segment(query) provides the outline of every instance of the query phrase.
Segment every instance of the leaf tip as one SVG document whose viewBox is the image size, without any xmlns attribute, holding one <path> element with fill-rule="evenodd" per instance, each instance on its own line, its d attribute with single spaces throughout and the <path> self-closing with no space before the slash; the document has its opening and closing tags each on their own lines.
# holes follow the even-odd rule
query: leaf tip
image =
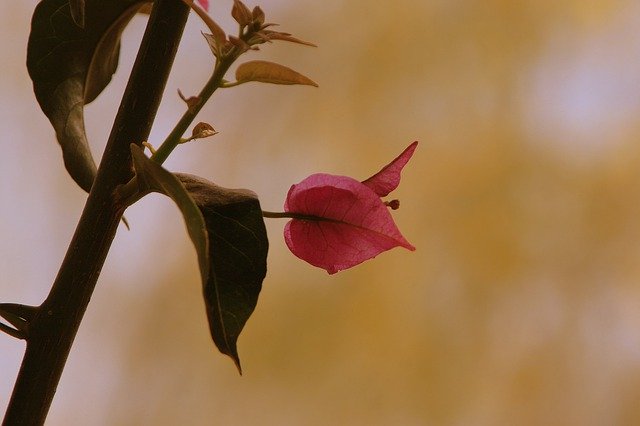
<svg viewBox="0 0 640 426">
<path fill-rule="evenodd" d="M 229 345 L 222 347 L 217 343 L 214 337 L 214 341 L 218 349 L 221 353 L 228 356 L 233 360 L 234 364 L 238 371 L 239 375 L 243 376 L 242 375 L 242 368 L 237 348 L 235 344 Z"/>
<path fill-rule="evenodd" d="M 239 357 L 237 353 L 230 355 L 233 360 L 236 367 L 240 376 L 242 376 L 242 369 Z"/>
</svg>

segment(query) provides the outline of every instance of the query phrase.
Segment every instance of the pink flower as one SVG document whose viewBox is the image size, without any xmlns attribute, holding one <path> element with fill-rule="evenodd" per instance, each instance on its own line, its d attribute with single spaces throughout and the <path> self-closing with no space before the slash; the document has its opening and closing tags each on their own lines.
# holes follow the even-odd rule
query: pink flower
<svg viewBox="0 0 640 426">
<path fill-rule="evenodd" d="M 330 274 L 352 267 L 376 256 L 392 248 L 400 246 L 412 250 L 416 249 L 403 237 L 393 221 L 388 207 L 398 207 L 397 199 L 387 203 L 381 200 L 399 185 L 401 171 L 412 156 L 417 146 L 417 142 L 413 142 L 399 156 L 377 173 L 362 183 L 350 177 L 325 174 L 313 174 L 290 188 L 285 203 L 284 210 L 295 217 L 285 225 L 284 234 L 286 243 L 293 254 L 311 264 L 324 269 Z"/>
</svg>

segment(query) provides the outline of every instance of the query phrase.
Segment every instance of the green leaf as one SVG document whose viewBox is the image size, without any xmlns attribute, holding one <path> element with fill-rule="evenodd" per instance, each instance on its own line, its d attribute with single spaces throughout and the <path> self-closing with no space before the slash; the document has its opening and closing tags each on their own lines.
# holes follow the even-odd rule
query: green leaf
<svg viewBox="0 0 640 426">
<path fill-rule="evenodd" d="M 245 324 L 255 309 L 267 268 L 268 239 L 259 201 L 255 193 L 244 189 L 229 189 L 220 187 L 199 177 L 185 174 L 176 174 L 200 209 L 206 222 L 210 251 L 210 276 L 203 280 L 205 301 L 211 334 L 218 349 L 233 358 L 241 374 L 241 368 L 237 350 L 237 340 Z"/>
<path fill-rule="evenodd" d="M 139 187 L 142 193 L 153 191 L 162 193 L 173 199 L 183 214 L 189 234 L 197 251 L 202 280 L 204 297 L 211 335 L 219 350 L 233 359 L 241 373 L 241 368 L 237 348 L 237 340 L 246 322 L 255 308 L 266 272 L 266 261 L 268 249 L 268 241 L 260 205 L 256 195 L 248 190 L 223 188 L 196 176 L 170 173 L 155 162 L 146 157 L 138 145 L 132 144 L 131 149 Z"/>
<path fill-rule="evenodd" d="M 33 82 L 35 95 L 43 111 L 52 123 L 63 152 L 65 166 L 74 180 L 86 191 L 90 191 L 96 172 L 96 166 L 90 151 L 84 128 L 83 107 L 97 97 L 108 84 L 118 65 L 120 38 L 123 30 L 135 13 L 146 2 L 138 0 L 43 0 L 36 7 L 32 20 L 27 52 L 27 68 Z"/>
<path fill-rule="evenodd" d="M 315 82 L 303 75 L 285 66 L 275 63 L 266 61 L 257 60 L 244 63 L 239 66 L 236 71 L 236 79 L 238 83 L 242 83 L 252 81 L 277 84 L 291 85 L 296 84 L 318 86 Z"/>
</svg>

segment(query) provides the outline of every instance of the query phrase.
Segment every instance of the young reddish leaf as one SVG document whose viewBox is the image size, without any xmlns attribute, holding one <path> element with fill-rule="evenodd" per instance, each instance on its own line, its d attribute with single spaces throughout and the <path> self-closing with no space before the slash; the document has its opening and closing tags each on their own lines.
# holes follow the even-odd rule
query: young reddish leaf
<svg viewBox="0 0 640 426">
<path fill-rule="evenodd" d="M 266 61 L 256 60 L 244 63 L 239 66 L 236 71 L 236 80 L 240 83 L 252 81 L 277 84 L 291 85 L 296 84 L 318 86 L 315 82 L 303 75 L 289 68 L 282 65 Z"/>
<path fill-rule="evenodd" d="M 231 14 L 238 24 L 243 27 L 251 23 L 253 19 L 251 10 L 243 3 L 239 0 L 234 0 L 234 5 L 233 5 Z"/>
<path fill-rule="evenodd" d="M 69 1 L 65 0 L 43 0 L 37 5 L 33 16 L 27 51 L 27 69 L 32 80 L 36 97 L 41 108 L 54 127 L 57 139 L 62 149 L 66 169 L 79 186 L 88 192 L 92 185 L 96 172 L 96 168 L 85 133 L 83 113 L 83 106 L 94 100 L 108 84 L 117 67 L 121 34 L 127 24 L 144 2 L 135 0 L 114 0 L 106 2 L 102 0 Z M 84 24 L 85 28 L 81 28 L 75 23 Z"/>
<path fill-rule="evenodd" d="M 314 47 L 318 46 L 310 42 L 305 41 L 292 36 L 291 34 L 282 32 L 267 30 L 262 30 L 257 34 L 261 34 L 265 39 L 270 40 L 279 40 L 286 41 L 299 44 Z"/>
<path fill-rule="evenodd" d="M 397 157 L 377 173 L 361 183 L 372 189 L 378 196 L 383 197 L 387 195 L 396 188 L 399 184 L 402 170 L 407 163 L 411 158 L 417 146 L 418 142 L 416 141 L 411 144 Z"/>
<path fill-rule="evenodd" d="M 258 26 L 262 27 L 265 21 L 265 14 L 259 6 L 255 6 L 253 10 L 252 11 L 252 19 Z"/>
<path fill-rule="evenodd" d="M 286 224 L 284 232 L 286 244 L 295 255 L 313 265 L 324 269 L 331 274 L 354 266 L 392 248 L 400 246 L 412 250 L 416 249 L 400 234 L 387 208 L 378 195 L 365 185 L 350 177 L 325 174 L 314 174 L 291 188 L 286 198 L 285 211 L 300 215 L 300 219 L 293 219 Z"/>
<path fill-rule="evenodd" d="M 200 122 L 192 129 L 192 135 L 187 141 L 198 139 L 202 139 L 207 138 L 213 136 L 218 133 L 209 123 Z"/>
<path fill-rule="evenodd" d="M 226 42 L 226 39 L 220 43 L 213 34 L 209 34 L 202 32 L 202 34 L 206 41 L 210 49 L 214 56 L 214 57 L 219 58 L 223 53 L 223 47 Z"/>
</svg>

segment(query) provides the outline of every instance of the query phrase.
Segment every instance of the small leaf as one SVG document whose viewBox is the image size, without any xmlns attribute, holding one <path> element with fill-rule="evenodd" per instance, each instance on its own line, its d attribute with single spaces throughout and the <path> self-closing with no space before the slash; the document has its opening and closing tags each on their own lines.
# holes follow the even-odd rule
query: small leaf
<svg viewBox="0 0 640 426">
<path fill-rule="evenodd" d="M 251 23 L 253 19 L 252 13 L 246 5 L 239 0 L 234 0 L 234 5 L 233 5 L 231 14 L 238 24 L 243 27 Z"/>
<path fill-rule="evenodd" d="M 221 40 L 217 38 L 212 34 L 202 33 L 214 56 L 219 59 L 227 53 L 233 46 L 229 40 L 223 39 Z"/>
<path fill-rule="evenodd" d="M 70 5 L 69 0 L 43 0 L 36 7 L 32 20 L 27 52 L 27 68 L 33 82 L 35 95 L 43 111 L 52 123 L 63 152 L 64 163 L 71 177 L 86 191 L 90 191 L 96 172 L 96 167 L 87 141 L 84 127 L 83 106 L 96 98 L 108 84 L 117 67 L 121 34 L 127 24 L 144 2 L 136 0 L 115 0 L 106 2 L 99 0 L 73 1 Z M 75 24 L 84 16 L 84 29 Z M 80 12 L 84 4 L 84 15 Z"/>
<path fill-rule="evenodd" d="M 295 84 L 308 85 L 318 87 L 315 82 L 303 75 L 285 66 L 275 63 L 266 61 L 257 60 L 244 63 L 239 66 L 236 71 L 236 80 L 240 83 L 252 81 L 277 84 L 291 85 Z"/>
<path fill-rule="evenodd" d="M 200 209 L 205 219 L 209 241 L 210 275 L 206 280 L 203 276 L 204 294 L 211 334 L 218 349 L 233 358 L 240 372 L 241 368 L 237 350 L 237 340 L 246 322 L 255 308 L 266 272 L 266 263 L 268 248 L 268 241 L 261 208 L 256 194 L 248 190 L 223 188 L 196 176 L 184 174 L 176 174 Z"/>
<path fill-rule="evenodd" d="M 195 126 L 194 126 L 190 140 L 207 138 L 213 136 L 218 133 L 211 125 L 205 122 L 200 122 Z"/>
<path fill-rule="evenodd" d="M 314 47 L 318 46 L 314 44 L 297 38 L 288 33 L 274 31 L 268 30 L 264 30 L 259 33 L 262 33 L 266 39 L 271 40 L 279 40 L 286 41 L 294 43 Z"/>
<path fill-rule="evenodd" d="M 252 19 L 259 27 L 263 25 L 265 21 L 265 14 L 259 6 L 255 6 L 253 10 L 252 11 Z"/>
</svg>

